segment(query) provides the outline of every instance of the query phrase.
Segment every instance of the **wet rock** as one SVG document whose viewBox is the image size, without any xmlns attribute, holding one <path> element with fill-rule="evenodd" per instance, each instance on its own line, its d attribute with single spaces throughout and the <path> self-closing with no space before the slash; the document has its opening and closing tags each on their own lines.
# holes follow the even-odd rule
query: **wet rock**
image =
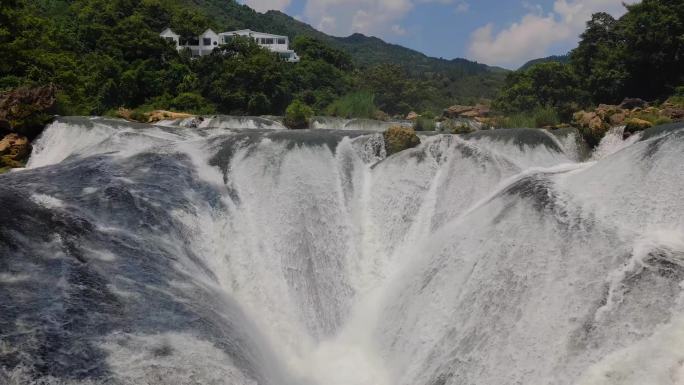
<svg viewBox="0 0 684 385">
<path fill-rule="evenodd" d="M 605 104 L 601 104 L 596 108 L 595 113 L 605 122 L 609 121 L 611 116 L 624 112 L 619 106 Z"/>
<path fill-rule="evenodd" d="M 418 146 L 420 144 L 420 140 L 416 134 L 413 128 L 398 126 L 393 126 L 383 133 L 386 152 L 388 156 L 401 151 Z"/>
<path fill-rule="evenodd" d="M 13 132 L 31 139 L 40 134 L 47 123 L 52 120 L 56 107 L 56 88 L 52 85 L 37 87 L 30 88 L 23 87 L 0 93 L 0 130 L 6 133 Z"/>
<path fill-rule="evenodd" d="M 146 113 L 141 112 L 136 110 L 132 110 L 124 108 L 119 108 L 117 112 L 117 116 L 130 121 L 146 123 L 153 123 L 165 120 L 196 118 L 196 116 L 187 113 L 183 113 L 161 110 L 157 110 Z"/>
<path fill-rule="evenodd" d="M 630 118 L 625 122 L 626 126 L 625 131 L 631 133 L 642 131 L 653 126 L 654 125 L 650 122 L 642 119 L 636 118 Z"/>
<path fill-rule="evenodd" d="M 419 116 L 416 112 L 412 111 L 408 113 L 406 117 L 407 120 L 416 120 Z"/>
<path fill-rule="evenodd" d="M 15 133 L 11 133 L 3 137 L 0 141 L 0 168 L 6 167 L 10 168 L 23 167 L 23 161 L 28 157 L 31 148 L 28 139 Z"/>
<path fill-rule="evenodd" d="M 663 109 L 660 113 L 661 115 L 673 120 L 683 120 L 684 118 L 684 108 L 678 108 L 668 107 Z"/>
<path fill-rule="evenodd" d="M 639 98 L 625 98 L 619 106 L 620 108 L 625 109 L 629 109 L 629 110 L 637 108 L 644 108 L 648 106 L 647 102 Z"/>
<path fill-rule="evenodd" d="M 627 117 L 627 114 L 623 111 L 612 114 L 609 118 L 609 123 L 610 121 L 611 125 L 618 126 L 623 125 Z"/>
<path fill-rule="evenodd" d="M 152 123 L 153 122 L 157 122 L 163 120 L 170 120 L 191 118 L 195 116 L 191 114 L 175 112 L 162 110 L 156 110 L 147 114 L 148 118 L 148 122 Z"/>
<path fill-rule="evenodd" d="M 455 105 L 448 108 L 444 112 L 444 116 L 451 118 L 484 118 L 489 116 L 491 112 L 491 109 L 488 105 L 479 104 L 474 106 L 460 105 Z"/>
<path fill-rule="evenodd" d="M 182 127 L 193 128 L 198 128 L 204 120 L 204 118 L 202 117 L 197 116 L 185 120 L 180 124 Z"/>
</svg>

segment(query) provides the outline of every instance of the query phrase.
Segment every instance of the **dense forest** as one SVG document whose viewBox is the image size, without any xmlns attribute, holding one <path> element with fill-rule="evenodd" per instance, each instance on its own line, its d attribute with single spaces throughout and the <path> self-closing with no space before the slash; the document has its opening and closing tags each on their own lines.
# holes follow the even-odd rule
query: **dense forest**
<svg viewBox="0 0 684 385">
<path fill-rule="evenodd" d="M 293 100 L 300 100 L 312 107 L 316 113 L 323 113 L 345 101 L 370 100 L 364 96 L 372 93 L 371 101 L 377 105 L 374 113 L 405 114 L 411 110 L 439 112 L 450 104 L 471 102 L 495 96 L 506 74 L 501 70 L 464 60 L 452 61 L 430 58 L 411 50 L 385 43 L 378 39 L 355 35 L 345 38 L 330 37 L 279 12 L 258 13 L 231 0 L 78 0 L 3 0 L 0 12 L 0 89 L 51 83 L 57 85 L 60 114 L 108 114 L 118 108 L 168 109 L 202 113 L 255 114 L 281 114 Z M 238 41 L 222 47 L 210 56 L 193 59 L 185 52 L 179 52 L 157 35 L 168 25 L 183 36 L 197 35 L 209 27 L 219 31 L 245 27 L 292 36 L 294 48 L 303 59 L 299 64 L 286 63 L 273 54 L 248 41 Z"/>
<path fill-rule="evenodd" d="M 601 104 L 618 104 L 626 97 L 643 99 L 658 104 L 668 101 L 673 105 L 681 104 L 684 94 L 684 0 L 644 0 L 638 4 L 626 5 L 627 11 L 619 20 L 606 13 L 595 13 L 581 36 L 579 44 L 567 57 L 550 58 L 526 65 L 520 70 L 508 75 L 504 86 L 495 103 L 496 109 L 508 114 L 530 114 L 555 115 L 550 121 L 569 121 L 573 111 Z"/>
</svg>

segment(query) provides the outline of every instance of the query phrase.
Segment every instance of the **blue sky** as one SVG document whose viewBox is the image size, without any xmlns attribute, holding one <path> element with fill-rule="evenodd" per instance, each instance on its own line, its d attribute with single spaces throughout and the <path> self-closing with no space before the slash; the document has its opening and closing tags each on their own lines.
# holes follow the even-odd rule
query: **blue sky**
<svg viewBox="0 0 684 385">
<path fill-rule="evenodd" d="M 423 52 L 431 56 L 449 58 L 462 57 L 492 65 L 515 68 L 530 59 L 556 54 L 565 53 L 575 45 L 579 34 L 592 13 L 602 11 L 618 16 L 624 13 L 623 0 L 407 0 L 240 0 L 258 11 L 277 9 L 308 23 L 320 30 L 336 36 L 346 36 L 354 32 L 364 33 Z M 637 0 L 624 1 L 631 4 Z"/>
</svg>

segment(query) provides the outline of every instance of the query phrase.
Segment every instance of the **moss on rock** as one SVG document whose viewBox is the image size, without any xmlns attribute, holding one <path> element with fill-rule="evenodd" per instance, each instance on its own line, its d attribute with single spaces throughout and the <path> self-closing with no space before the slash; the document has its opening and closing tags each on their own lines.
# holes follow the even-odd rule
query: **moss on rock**
<svg viewBox="0 0 684 385">
<path fill-rule="evenodd" d="M 0 140 L 0 167 L 15 168 L 24 166 L 24 162 L 30 153 L 30 145 L 28 139 L 25 137 L 20 136 L 15 133 L 10 133 Z"/>
<path fill-rule="evenodd" d="M 626 126 L 625 131 L 632 133 L 645 130 L 653 126 L 653 124 L 647 120 L 636 118 L 630 118 L 625 122 Z"/>
<path fill-rule="evenodd" d="M 388 156 L 404 150 L 418 146 L 420 144 L 420 140 L 416 134 L 414 129 L 408 127 L 396 126 L 392 126 L 384 132 L 383 136 L 384 138 L 386 152 Z"/>
<path fill-rule="evenodd" d="M 31 88 L 23 87 L 7 91 L 0 93 L 0 130 L 7 132 L 14 132 L 32 139 L 39 135 L 42 131 L 45 125 L 51 121 L 56 108 L 56 88 L 52 85 Z"/>
<path fill-rule="evenodd" d="M 310 121 L 313 116 L 314 112 L 309 106 L 298 100 L 296 100 L 287 107 L 286 112 L 284 119 L 284 123 L 288 128 L 293 129 L 305 129 L 309 127 Z"/>
</svg>

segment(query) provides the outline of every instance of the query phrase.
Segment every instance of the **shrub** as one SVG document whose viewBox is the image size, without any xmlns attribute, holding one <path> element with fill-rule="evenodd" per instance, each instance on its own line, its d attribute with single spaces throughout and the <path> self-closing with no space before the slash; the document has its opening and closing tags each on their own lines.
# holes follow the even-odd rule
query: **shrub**
<svg viewBox="0 0 684 385">
<path fill-rule="evenodd" d="M 662 125 L 672 123 L 673 121 L 671 118 L 662 116 L 656 119 L 652 122 L 654 126 Z"/>
<path fill-rule="evenodd" d="M 650 121 L 638 118 L 631 118 L 626 121 L 625 131 L 632 133 L 645 130 L 653 126 L 654 125 Z"/>
<path fill-rule="evenodd" d="M 560 124 L 560 119 L 557 110 L 551 107 L 542 107 L 535 109 L 532 113 L 535 125 L 535 127 L 539 128 L 549 126 L 555 126 Z"/>
<path fill-rule="evenodd" d="M 498 120 L 496 125 L 500 128 L 540 128 L 550 126 L 555 126 L 561 123 L 558 113 L 554 108 L 548 107 L 540 107 L 528 112 L 523 112 L 504 117 Z"/>
<path fill-rule="evenodd" d="M 411 128 L 400 126 L 393 126 L 386 130 L 383 134 L 385 144 L 386 152 L 388 156 L 406 149 L 415 147 L 420 144 L 420 140 L 413 129 Z"/>
<path fill-rule="evenodd" d="M 474 131 L 473 130 L 468 124 L 462 123 L 461 123 L 453 125 L 451 128 L 450 132 L 453 134 L 466 134 Z"/>
<path fill-rule="evenodd" d="M 301 129 L 308 128 L 309 122 L 313 115 L 313 110 L 309 106 L 298 100 L 296 100 L 287 107 L 285 116 L 284 123 L 288 128 L 293 129 Z"/>
<path fill-rule="evenodd" d="M 211 114 L 215 112 L 215 108 L 207 99 L 196 93 L 181 93 L 169 102 L 169 109 L 172 110 L 202 115 L 203 114 Z"/>
<path fill-rule="evenodd" d="M 375 117 L 377 109 L 375 102 L 375 98 L 372 93 L 364 91 L 360 91 L 358 92 L 350 93 L 336 100 L 328 107 L 327 111 L 329 115 L 334 116 L 348 118 L 366 118 L 371 119 Z"/>
<path fill-rule="evenodd" d="M 142 122 L 148 122 L 149 118 L 149 116 L 145 113 L 138 109 L 137 109 L 130 111 L 130 116 L 129 114 L 130 119 L 135 121 Z"/>
<path fill-rule="evenodd" d="M 414 129 L 417 131 L 434 131 L 436 128 L 436 124 L 434 120 L 434 119 L 428 117 L 420 116 L 419 116 L 414 124 Z"/>
</svg>

